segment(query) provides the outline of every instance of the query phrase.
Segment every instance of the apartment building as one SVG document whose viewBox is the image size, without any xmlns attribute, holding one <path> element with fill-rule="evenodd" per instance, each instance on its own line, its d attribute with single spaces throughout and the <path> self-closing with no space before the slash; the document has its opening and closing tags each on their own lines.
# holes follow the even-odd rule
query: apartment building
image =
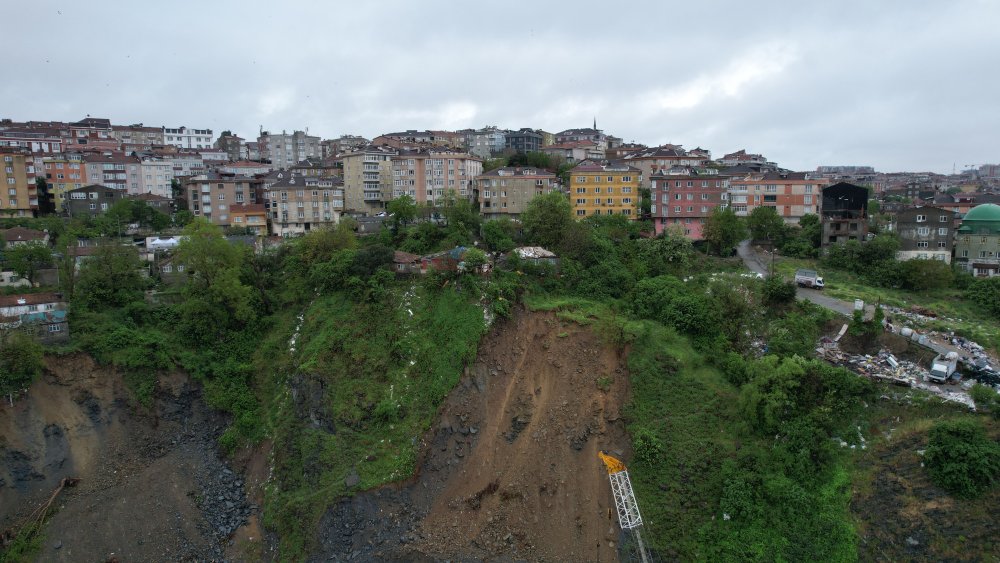
<svg viewBox="0 0 1000 563">
<path fill-rule="evenodd" d="M 26 149 L 7 147 L 0 147 L 0 187 L 3 191 L 0 195 L 0 217 L 30 217 L 36 214 L 38 206 L 38 201 L 34 176 L 34 161 Z"/>
<path fill-rule="evenodd" d="M 322 158 L 321 138 L 316 136 L 311 136 L 302 131 L 294 131 L 291 135 L 284 131 L 280 134 L 274 134 L 264 131 L 258 138 L 258 143 L 264 159 L 269 159 L 272 165 L 278 169 L 287 169 L 292 165 L 311 157 Z"/>
<path fill-rule="evenodd" d="M 846 242 L 852 240 L 862 241 L 866 239 L 868 232 L 868 218 L 867 214 L 868 192 L 866 188 L 843 182 L 822 188 L 821 216 L 822 230 L 822 237 L 821 241 L 823 246 Z"/>
<path fill-rule="evenodd" d="M 450 191 L 463 198 L 470 198 L 472 191 L 472 181 L 482 173 L 482 161 L 464 152 L 445 150 L 427 150 L 409 151 L 403 150 L 391 157 L 393 185 L 392 190 L 392 198 L 408 195 L 420 204 L 433 204 L 446 195 Z"/>
<path fill-rule="evenodd" d="M 517 131 L 508 131 L 505 136 L 505 149 L 520 153 L 536 152 L 541 150 L 543 145 L 543 135 L 539 132 L 533 129 L 527 128 L 523 128 Z"/>
<path fill-rule="evenodd" d="M 570 199 L 575 215 L 578 219 L 598 215 L 623 215 L 635 220 L 638 216 L 638 206 L 640 199 L 639 188 L 641 180 L 641 171 L 637 168 L 622 163 L 604 164 L 589 160 L 580 163 L 570 171 Z"/>
<path fill-rule="evenodd" d="M 502 167 L 475 177 L 473 198 L 479 203 L 481 216 L 488 220 L 504 217 L 518 219 L 532 198 L 556 190 L 559 186 L 555 175 L 545 170 L 528 167 Z"/>
<path fill-rule="evenodd" d="M 119 200 L 124 199 L 127 195 L 125 191 L 118 189 L 100 185 L 90 185 L 70 190 L 66 192 L 65 211 L 67 216 L 74 218 L 91 218 L 106 212 Z"/>
<path fill-rule="evenodd" d="M 662 170 L 669 170 L 674 167 L 701 168 L 711 160 L 710 154 L 705 151 L 694 151 L 688 152 L 679 145 L 666 144 L 629 153 L 622 158 L 626 163 L 641 170 L 644 179 L 642 188 L 650 188 L 651 177 Z"/>
<path fill-rule="evenodd" d="M 715 169 L 677 166 L 655 174 L 650 182 L 651 212 L 655 233 L 659 235 L 673 225 L 683 230 L 684 235 L 693 240 L 702 240 L 705 221 L 717 207 L 728 205 L 729 177 L 720 175 Z"/>
<path fill-rule="evenodd" d="M 182 126 L 175 128 L 171 128 L 163 127 L 163 143 L 180 148 L 194 149 L 211 148 L 213 144 L 213 133 L 211 129 L 192 129 Z"/>
<path fill-rule="evenodd" d="M 88 117 L 80 121 L 68 124 L 68 130 L 64 130 L 63 146 L 66 151 L 83 150 L 117 151 L 121 149 L 121 143 L 116 139 L 109 119 Z"/>
<path fill-rule="evenodd" d="M 164 133 L 162 127 L 147 127 L 140 123 L 126 126 L 112 125 L 112 136 L 116 139 L 120 146 L 120 150 L 128 154 L 135 152 L 148 151 L 152 150 L 154 146 L 160 146 L 164 144 Z"/>
<path fill-rule="evenodd" d="M 42 166 L 45 179 L 48 185 L 48 190 L 57 212 L 64 211 L 65 193 L 70 190 L 82 187 L 88 183 L 87 172 L 83 155 L 79 153 L 63 153 L 43 158 Z M 102 176 L 95 181 L 101 181 Z"/>
<path fill-rule="evenodd" d="M 322 177 L 308 176 L 282 171 L 277 174 L 277 178 L 267 189 L 265 206 L 271 222 L 271 234 L 285 237 L 301 235 L 315 229 L 336 224 L 344 210 L 344 185 L 342 179 L 334 177 Z"/>
<path fill-rule="evenodd" d="M 147 157 L 140 160 L 139 181 L 138 189 L 134 189 L 130 183 L 128 193 L 132 195 L 143 194 L 151 194 L 166 198 L 172 198 L 172 181 L 174 177 L 174 162 L 168 159 Z"/>
<path fill-rule="evenodd" d="M 591 142 L 603 153 L 609 146 L 609 137 L 603 133 L 603 131 L 596 128 L 596 121 L 595 126 L 591 128 L 568 129 L 555 134 L 554 139 L 555 144 L 574 142 Z"/>
<path fill-rule="evenodd" d="M 484 159 L 491 158 L 493 155 L 501 153 L 505 147 L 505 139 L 506 131 L 500 129 L 495 126 L 488 126 L 480 129 L 464 131 L 465 141 L 465 145 L 469 153 L 477 157 Z"/>
<path fill-rule="evenodd" d="M 592 141 L 566 141 L 568 142 L 555 143 L 541 148 L 541 152 L 563 160 L 569 163 L 581 162 L 587 160 L 605 160 L 605 151 Z"/>
<path fill-rule="evenodd" d="M 344 179 L 344 194 L 345 211 L 358 213 L 373 214 L 384 210 L 385 203 L 391 199 L 394 186 L 392 159 L 399 154 L 397 150 L 389 147 L 370 145 L 343 155 Z"/>
<path fill-rule="evenodd" d="M 897 233 L 900 241 L 900 249 L 897 254 L 898 260 L 921 259 L 935 259 L 950 263 L 955 239 L 954 219 L 956 214 L 940 207 L 925 206 L 899 210 L 889 228 Z"/>
<path fill-rule="evenodd" d="M 755 208 L 762 205 L 774 207 L 776 211 L 787 223 L 796 224 L 804 214 L 818 214 L 822 189 L 828 184 L 828 180 L 820 178 L 809 172 L 768 172 L 766 173 L 754 173 L 731 178 L 730 182 L 729 199 L 731 207 L 738 216 L 747 216 Z"/>
<path fill-rule="evenodd" d="M 225 175 L 210 173 L 189 178 L 184 185 L 185 197 L 189 209 L 194 216 L 204 217 L 214 224 L 226 227 L 232 225 L 232 218 L 229 207 L 236 204 L 253 204 L 261 202 L 258 193 L 263 181 L 243 176 Z"/>
<path fill-rule="evenodd" d="M 87 153 L 83 157 L 86 169 L 86 178 L 88 183 L 101 185 L 120 190 L 124 193 L 141 193 L 140 166 L 140 159 L 120 152 L 107 151 L 100 153 Z"/>
<path fill-rule="evenodd" d="M 61 153 L 63 149 L 63 141 L 58 129 L 42 129 L 8 128 L 0 130 L 0 147 L 20 148 L 27 150 L 32 154 L 51 155 Z"/>
<path fill-rule="evenodd" d="M 230 134 L 222 134 L 215 143 L 215 148 L 225 151 L 229 161 L 238 161 L 245 160 L 249 158 L 245 139 L 236 135 Z"/>
</svg>

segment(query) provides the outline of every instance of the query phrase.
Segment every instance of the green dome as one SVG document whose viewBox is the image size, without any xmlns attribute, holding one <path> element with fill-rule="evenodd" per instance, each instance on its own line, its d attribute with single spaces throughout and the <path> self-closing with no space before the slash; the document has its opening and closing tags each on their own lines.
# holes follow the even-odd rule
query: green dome
<svg viewBox="0 0 1000 563">
<path fill-rule="evenodd" d="M 969 221 L 1000 222 L 1000 205 L 992 204 L 983 204 L 972 208 L 964 217 L 962 222 Z"/>
<path fill-rule="evenodd" d="M 967 234 L 1000 235 L 1000 206 L 993 204 L 983 204 L 973 208 L 964 216 L 961 227 L 958 229 L 958 233 Z"/>
</svg>

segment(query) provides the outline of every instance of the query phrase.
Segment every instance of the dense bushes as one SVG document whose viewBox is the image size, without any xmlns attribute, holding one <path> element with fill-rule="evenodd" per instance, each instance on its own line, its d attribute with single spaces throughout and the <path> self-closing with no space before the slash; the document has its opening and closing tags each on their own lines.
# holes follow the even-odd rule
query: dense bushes
<svg viewBox="0 0 1000 563">
<path fill-rule="evenodd" d="M 994 277 L 992 278 L 973 280 L 966 291 L 967 297 L 992 314 L 1000 316 L 1000 277 Z"/>
<path fill-rule="evenodd" d="M 939 423 L 930 430 L 929 443 L 925 453 L 925 463 L 932 480 L 939 486 L 960 497 L 973 498 L 996 485 L 1000 480 L 1000 444 L 988 437 L 980 423 L 970 420 L 957 420 Z"/>
</svg>

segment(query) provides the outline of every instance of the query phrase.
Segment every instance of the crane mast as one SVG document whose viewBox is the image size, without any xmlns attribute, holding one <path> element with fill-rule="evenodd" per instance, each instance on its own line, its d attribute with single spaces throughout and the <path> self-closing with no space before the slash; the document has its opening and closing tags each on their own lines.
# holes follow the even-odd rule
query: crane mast
<svg viewBox="0 0 1000 563">
<path fill-rule="evenodd" d="M 601 451 L 597 452 L 607 469 L 620 525 L 623 530 L 630 530 L 634 532 L 638 545 L 642 563 L 648 563 L 647 555 L 641 538 L 640 529 L 642 525 L 641 514 L 631 485 L 626 466 L 620 460 Z"/>
</svg>

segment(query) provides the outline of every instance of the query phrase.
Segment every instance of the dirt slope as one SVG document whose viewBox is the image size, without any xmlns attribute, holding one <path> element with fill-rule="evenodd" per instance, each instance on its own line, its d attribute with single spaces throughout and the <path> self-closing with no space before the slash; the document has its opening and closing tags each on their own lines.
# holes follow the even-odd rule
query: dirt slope
<svg viewBox="0 0 1000 563">
<path fill-rule="evenodd" d="M 120 375 L 94 363 L 90 357 L 80 354 L 69 357 L 47 358 L 45 374 L 14 407 L 0 406 L 0 527 L 14 527 L 49 495 L 63 477 L 79 477 L 81 483 L 61 494 L 45 532 L 45 540 L 38 561 L 101 561 L 113 557 L 123 561 L 220 560 L 229 535 L 253 510 L 245 500 L 242 479 L 219 459 L 215 441 L 226 421 L 202 404 L 197 387 L 180 373 L 162 377 L 152 407 L 146 408 L 133 403 Z"/>
<path fill-rule="evenodd" d="M 618 532 L 607 475 L 596 453 L 605 448 L 627 458 L 627 437 L 619 414 L 629 388 L 624 361 L 587 328 L 557 320 L 553 314 L 522 312 L 493 330 L 481 344 L 478 358 L 446 401 L 437 427 L 427 434 L 419 476 L 411 483 L 356 496 L 332 509 L 323 521 L 323 551 L 316 558 L 367 560 L 446 560 L 615 561 Z"/>
</svg>

